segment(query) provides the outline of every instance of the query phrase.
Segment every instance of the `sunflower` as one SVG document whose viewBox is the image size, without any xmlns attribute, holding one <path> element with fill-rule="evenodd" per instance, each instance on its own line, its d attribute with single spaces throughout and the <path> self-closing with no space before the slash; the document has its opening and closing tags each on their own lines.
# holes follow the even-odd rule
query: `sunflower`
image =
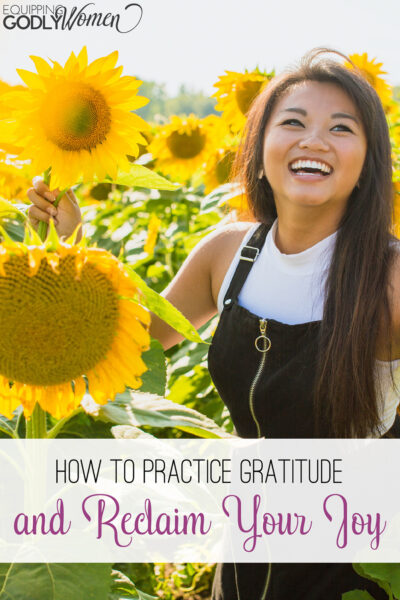
<svg viewBox="0 0 400 600">
<path fill-rule="evenodd" d="M 31 178 L 29 178 L 27 173 L 23 166 L 18 166 L 13 162 L 7 159 L 4 154 L 0 153 L 0 196 L 9 200 L 26 200 L 26 191 L 31 185 Z"/>
<path fill-rule="evenodd" d="M 246 116 L 254 99 L 262 90 L 273 76 L 273 73 L 267 74 L 256 69 L 250 72 L 241 73 L 239 72 L 225 71 L 225 75 L 219 77 L 219 81 L 214 86 L 218 91 L 213 95 L 217 100 L 216 109 L 223 112 L 223 117 L 234 132 L 238 132 L 242 130 L 246 121 Z"/>
<path fill-rule="evenodd" d="M 12 90 L 12 86 L 11 86 L 2 80 L 0 78 L 0 118 L 2 119 L 6 118 L 9 114 L 9 112 L 7 109 L 7 104 L 4 103 L 4 96 Z"/>
<path fill-rule="evenodd" d="M 0 79 L 0 120 L 9 118 L 12 116 L 13 108 L 12 95 L 10 99 L 8 93 L 18 91 L 24 91 L 28 89 L 23 86 L 12 86 Z M 18 154 L 21 150 L 21 148 L 10 143 L 7 137 L 1 136 L 5 139 L 2 139 L 1 148 L 7 152 L 11 154 Z"/>
<path fill-rule="evenodd" d="M 24 91 L 27 89 L 23 86 L 19 85 L 13 86 L 0 79 L 0 118 L 3 119 L 8 117 L 12 109 L 12 105 L 8 105 L 7 100 L 7 94 L 13 91 Z"/>
<path fill-rule="evenodd" d="M 162 173 L 182 182 L 187 181 L 207 159 L 225 133 L 225 129 L 219 117 L 213 115 L 200 119 L 192 114 L 186 117 L 172 116 L 170 123 L 160 127 L 148 148 L 156 162 L 156 166 Z"/>
<path fill-rule="evenodd" d="M 349 56 L 355 67 L 375 90 L 380 98 L 382 103 L 385 108 L 389 105 L 392 99 L 392 89 L 381 76 L 387 74 L 387 72 L 381 69 L 383 63 L 377 63 L 375 58 L 369 59 L 368 55 L 365 51 L 362 55 L 358 54 L 353 54 Z M 345 62 L 345 67 L 349 69 L 355 69 L 351 63 Z"/>
<path fill-rule="evenodd" d="M 40 246 L 14 242 L 8 236 L 0 247 L 0 412 L 10 418 L 14 409 L 22 403 L 26 417 L 31 416 L 36 402 L 45 410 L 58 419 L 67 415 L 79 405 L 86 390 L 85 374 L 89 391 L 96 403 L 103 404 L 125 389 L 126 385 L 137 389 L 141 384 L 140 375 L 147 369 L 140 355 L 149 345 L 149 312 L 129 298 L 137 298 L 137 290 L 117 258 L 101 248 L 87 248 L 82 241 L 74 245 L 58 240 L 52 221 L 48 240 Z"/>
<path fill-rule="evenodd" d="M 223 147 L 218 149 L 212 154 L 204 165 L 204 176 L 205 190 L 208 195 L 210 193 L 216 188 L 224 184 L 228 181 L 238 145 L 239 144 L 233 142 Z"/>
<path fill-rule="evenodd" d="M 85 181 L 92 181 L 96 176 L 101 180 L 108 176 L 116 178 L 118 168 L 129 171 L 129 162 L 125 155 L 138 156 L 139 145 L 147 143 L 139 131 L 150 128 L 145 121 L 130 111 L 148 104 L 146 98 L 136 96 L 141 81 L 129 76 L 121 77 L 122 67 L 115 68 L 119 52 L 114 52 L 108 56 L 100 58 L 89 64 L 85 46 L 77 56 L 72 52 L 64 67 L 53 61 L 51 65 L 39 57 L 31 57 L 38 73 L 18 69 L 19 74 L 28 87 L 27 91 L 6 94 L 7 103 L 13 107 L 11 118 L 0 121 L 0 145 L 13 144 L 21 149 L 19 159 L 31 159 L 35 172 L 42 172 L 51 167 L 52 187 L 63 188 L 78 181 L 82 174 Z"/>
</svg>

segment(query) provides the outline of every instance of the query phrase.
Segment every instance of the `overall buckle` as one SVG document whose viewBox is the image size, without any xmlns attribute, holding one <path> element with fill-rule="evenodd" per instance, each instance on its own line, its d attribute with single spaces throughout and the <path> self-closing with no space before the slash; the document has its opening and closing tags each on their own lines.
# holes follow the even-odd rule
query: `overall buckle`
<svg viewBox="0 0 400 600">
<path fill-rule="evenodd" d="M 260 252 L 259 248 L 254 247 L 245 245 L 247 246 L 242 247 L 241 253 L 240 260 L 243 260 L 254 263 L 258 257 Z M 251 252 L 250 251 L 250 256 L 247 255 L 247 256 L 242 253 L 246 250 L 255 252 L 254 256 L 251 256 Z"/>
</svg>

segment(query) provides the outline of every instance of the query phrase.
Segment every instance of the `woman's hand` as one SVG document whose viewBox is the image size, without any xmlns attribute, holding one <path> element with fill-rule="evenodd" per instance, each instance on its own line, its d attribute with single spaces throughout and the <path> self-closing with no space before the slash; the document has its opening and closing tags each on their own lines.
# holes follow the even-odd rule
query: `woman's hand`
<svg viewBox="0 0 400 600">
<path fill-rule="evenodd" d="M 81 217 L 80 209 L 75 196 L 71 189 L 68 189 L 61 198 L 57 207 L 53 206 L 59 192 L 58 188 L 51 191 L 40 176 L 33 179 L 33 187 L 28 190 L 27 195 L 32 204 L 28 211 L 28 217 L 33 227 L 37 230 L 39 221 L 49 222 L 50 217 L 52 217 L 59 237 L 69 237 L 73 232 L 78 224 L 82 222 Z M 82 234 L 82 227 L 78 230 L 77 242 L 81 240 Z"/>
</svg>

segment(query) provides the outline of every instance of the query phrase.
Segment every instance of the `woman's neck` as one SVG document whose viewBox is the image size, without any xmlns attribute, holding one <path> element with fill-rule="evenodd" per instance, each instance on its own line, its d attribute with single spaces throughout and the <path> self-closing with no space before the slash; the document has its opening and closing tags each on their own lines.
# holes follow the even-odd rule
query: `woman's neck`
<svg viewBox="0 0 400 600">
<path fill-rule="evenodd" d="M 313 246 L 335 232 L 339 226 L 339 219 L 336 220 L 331 218 L 328 219 L 314 218 L 310 210 L 309 213 L 302 218 L 291 218 L 284 214 L 278 214 L 278 221 L 275 236 L 275 244 L 281 253 L 286 254 L 294 254 L 299 253 Z"/>
</svg>

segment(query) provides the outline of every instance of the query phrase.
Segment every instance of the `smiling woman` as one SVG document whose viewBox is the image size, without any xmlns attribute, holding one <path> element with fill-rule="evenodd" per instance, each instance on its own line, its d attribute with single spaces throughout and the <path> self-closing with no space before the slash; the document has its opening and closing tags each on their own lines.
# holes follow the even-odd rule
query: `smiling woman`
<svg viewBox="0 0 400 600">
<path fill-rule="evenodd" d="M 221 315 L 209 354 L 209 368 L 220 395 L 228 406 L 239 434 L 243 437 L 301 438 L 399 435 L 396 388 L 398 359 L 399 316 L 398 303 L 392 298 L 400 293 L 394 268 L 399 260 L 390 231 L 392 201 L 390 145 L 385 116 L 378 96 L 361 76 L 322 56 L 318 50 L 305 57 L 297 70 L 275 78 L 254 102 L 248 116 L 247 128 L 235 165 L 235 176 L 244 184 L 250 207 L 258 222 L 242 235 L 232 262 L 216 292 Z M 386 596 L 375 585 L 360 579 L 349 565 L 317 564 L 223 565 L 218 566 L 212 600 L 239 600 L 250 596 L 261 600 L 340 599 L 341 594 L 352 589 L 368 589 L 376 599 Z M 232 250 L 220 234 L 220 252 Z M 214 242 L 214 257 L 219 254 Z"/>
</svg>

